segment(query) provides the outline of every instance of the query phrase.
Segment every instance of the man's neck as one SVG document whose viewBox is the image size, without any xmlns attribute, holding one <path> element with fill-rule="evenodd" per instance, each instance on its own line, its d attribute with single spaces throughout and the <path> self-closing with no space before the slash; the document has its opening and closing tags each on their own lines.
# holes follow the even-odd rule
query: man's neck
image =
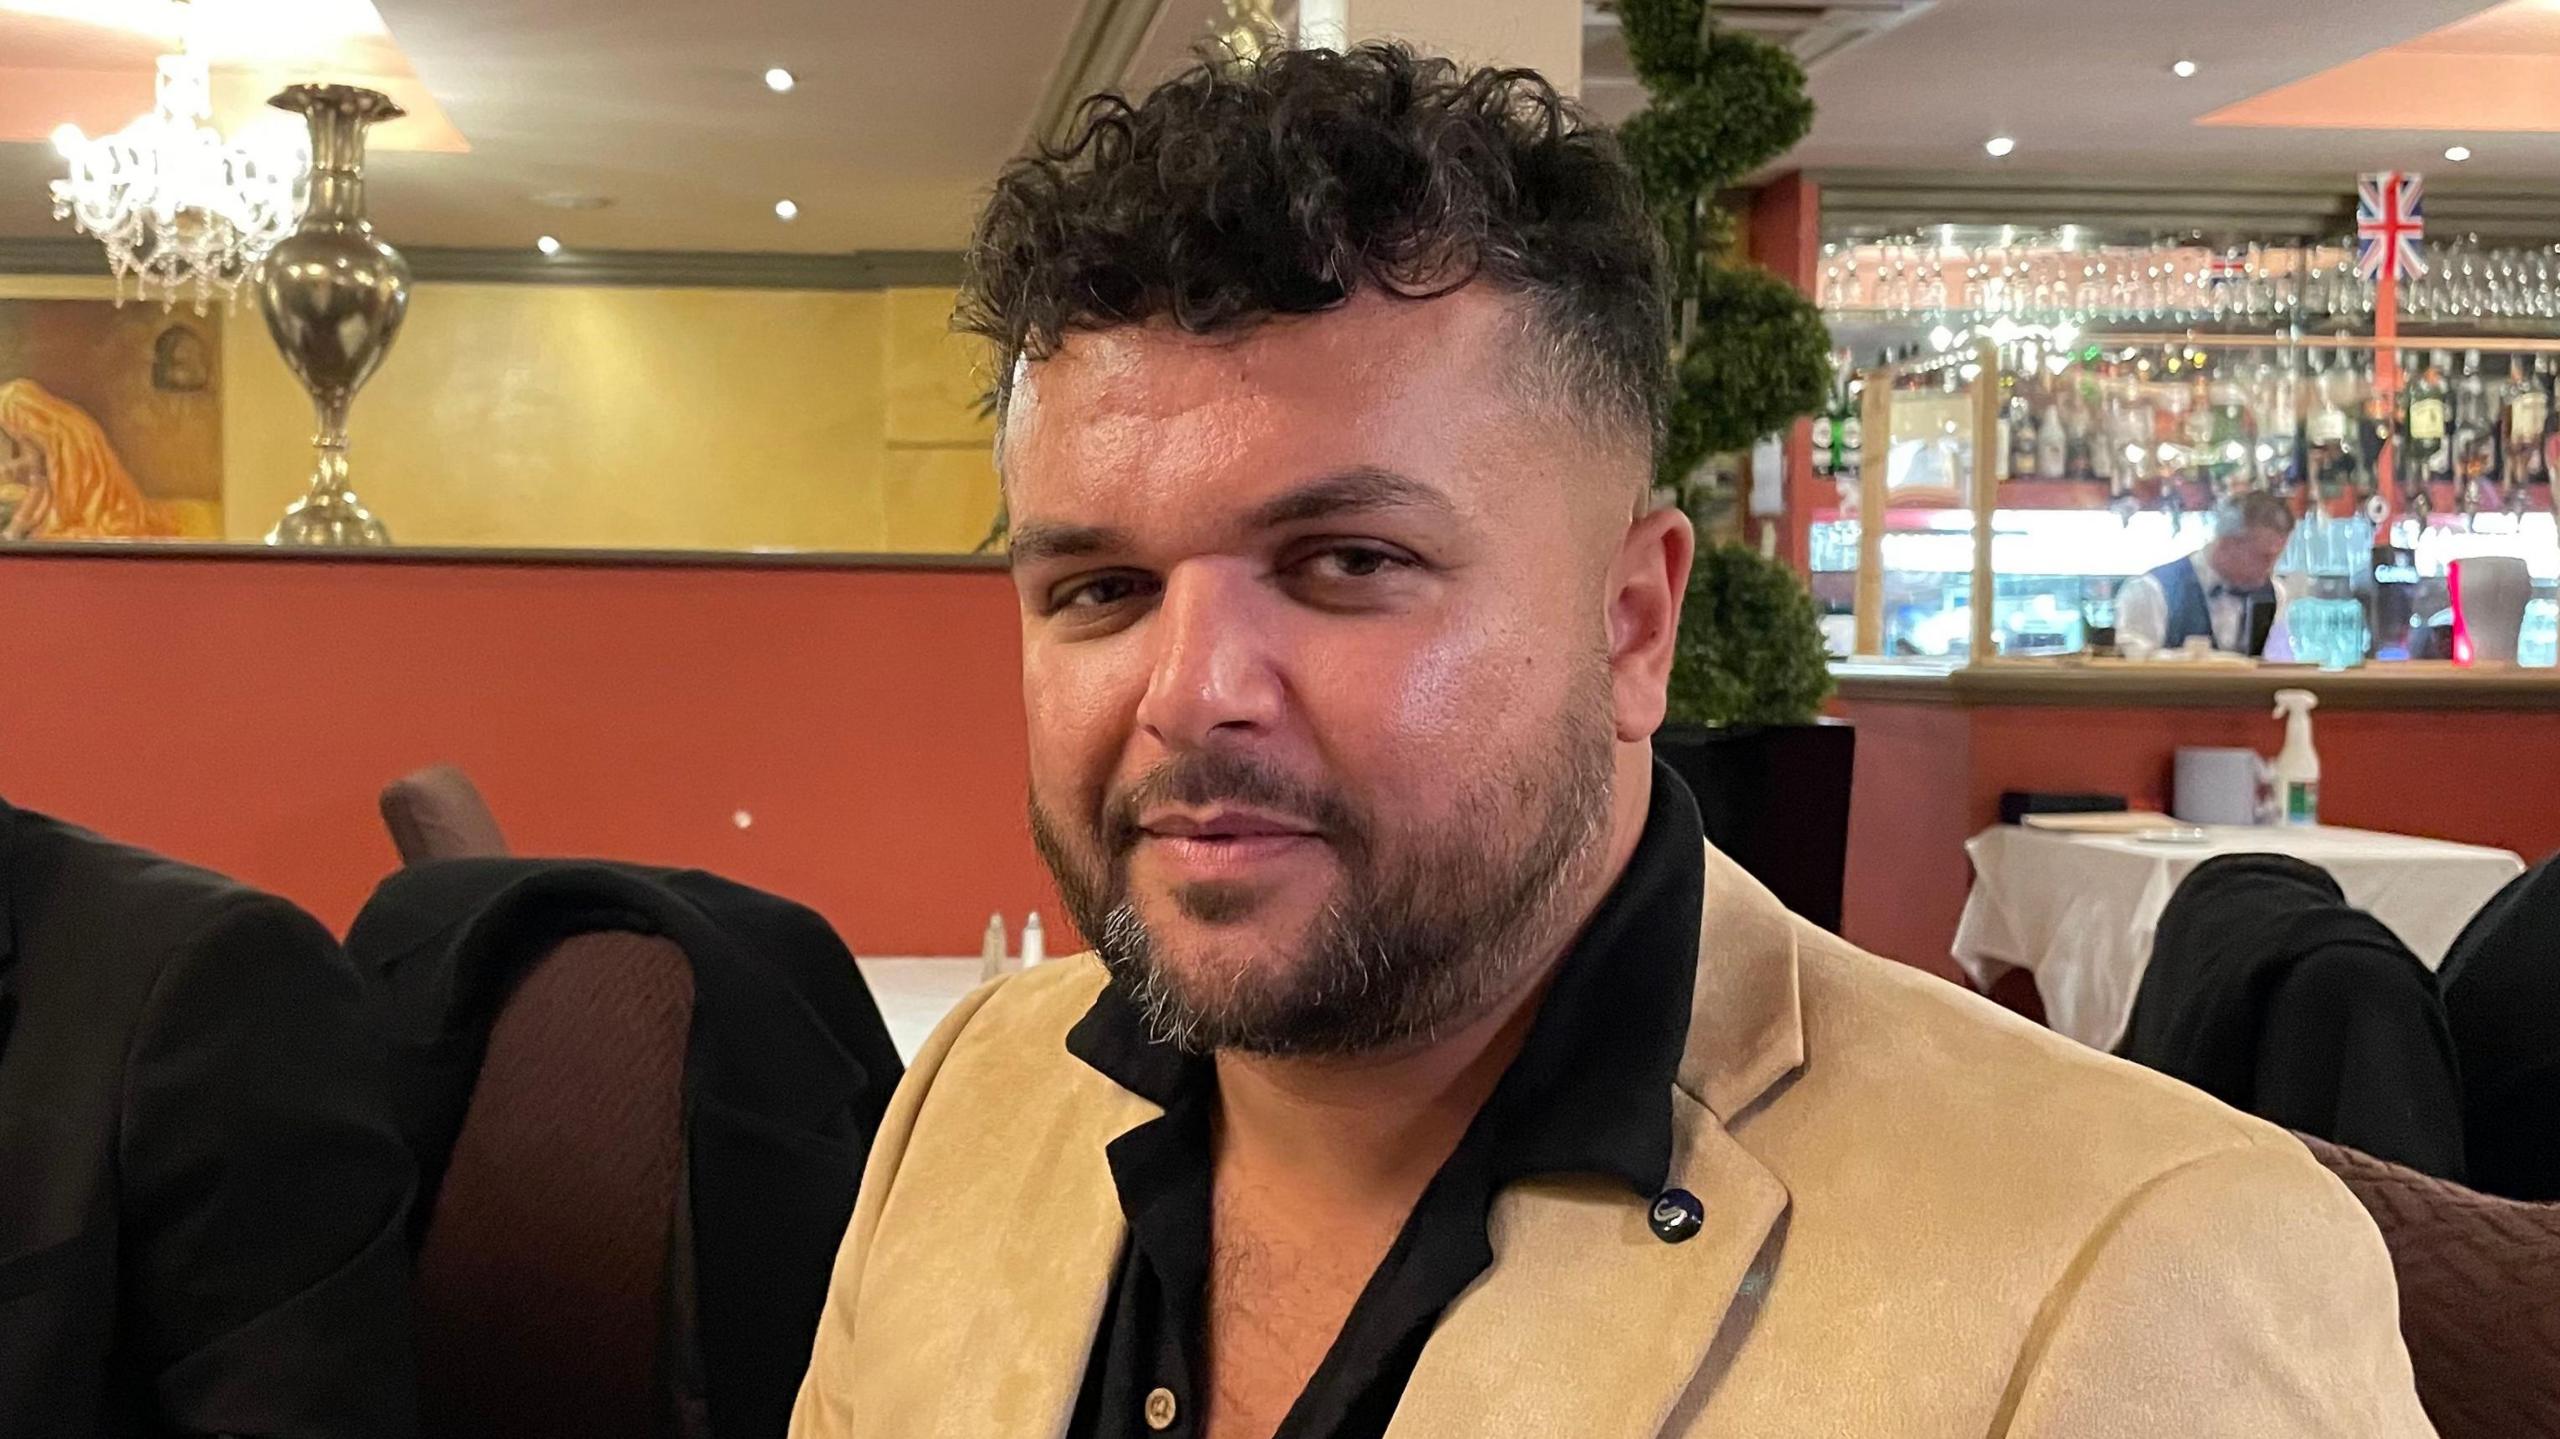
<svg viewBox="0 0 2560 1439">
<path fill-rule="evenodd" d="M 1561 951 L 1496 1009 L 1409 1050 L 1354 1058 L 1281 1058 L 1225 1054 L 1219 1055 L 1218 1169 L 1223 1176 L 1287 1191 L 1294 1202 L 1337 1211 L 1408 1209 L 1454 1148 L 1524 1042 Z"/>
</svg>

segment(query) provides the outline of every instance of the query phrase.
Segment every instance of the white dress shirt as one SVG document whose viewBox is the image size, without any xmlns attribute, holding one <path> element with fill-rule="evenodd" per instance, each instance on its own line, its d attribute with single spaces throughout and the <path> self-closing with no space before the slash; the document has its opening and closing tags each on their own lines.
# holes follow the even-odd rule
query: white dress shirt
<svg viewBox="0 0 2560 1439">
<path fill-rule="evenodd" d="M 2135 647 L 2155 651 L 2164 646 L 2170 610 L 2165 592 L 2158 580 L 2148 574 L 2128 578 L 2117 594 L 2116 632 L 2119 648 Z M 2245 649 L 2246 598 L 2228 585 L 2210 563 L 2208 546 L 2193 553 L 2188 559 L 2206 596 L 2216 649 L 2238 653 Z"/>
</svg>

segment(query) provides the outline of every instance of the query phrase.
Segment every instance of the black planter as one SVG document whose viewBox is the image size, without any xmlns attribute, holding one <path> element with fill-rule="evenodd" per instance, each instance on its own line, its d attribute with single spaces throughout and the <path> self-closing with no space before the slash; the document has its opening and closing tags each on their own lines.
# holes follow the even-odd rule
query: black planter
<svg viewBox="0 0 2560 1439">
<path fill-rule="evenodd" d="M 1655 753 L 1683 779 L 1698 800 L 1707 839 L 1770 889 L 1791 911 L 1837 934 L 1840 927 L 1856 730 L 1844 721 L 1821 721 L 1810 724 L 1722 729 L 1683 725 L 1667 725 L 1654 736 Z"/>
</svg>

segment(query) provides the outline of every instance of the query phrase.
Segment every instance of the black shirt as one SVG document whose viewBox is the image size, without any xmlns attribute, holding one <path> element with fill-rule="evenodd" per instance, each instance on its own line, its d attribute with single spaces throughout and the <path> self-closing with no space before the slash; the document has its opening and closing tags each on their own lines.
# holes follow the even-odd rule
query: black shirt
<svg viewBox="0 0 2560 1439">
<path fill-rule="evenodd" d="M 1675 775 L 1656 763 L 1649 816 L 1627 868 L 1564 959 L 1520 1052 L 1418 1203 L 1273 1439 L 1371 1439 L 1384 1433 L 1439 1315 L 1492 1264 L 1486 1221 L 1494 1199 L 1507 1184 L 1540 1175 L 1587 1174 L 1615 1177 L 1648 1200 L 1665 1186 L 1673 1149 L 1671 1094 L 1687 1034 L 1703 888 L 1702 828 L 1695 802 Z M 1069 1051 L 1118 1085 L 1164 1107 L 1164 1114 L 1115 1140 L 1106 1151 L 1130 1233 L 1096 1336 L 1068 1439 L 1184 1439 L 1197 1434 L 1206 1378 L 1202 1358 L 1211 1210 L 1210 1136 L 1218 1089 L 1212 1061 L 1151 1040 L 1137 1010 L 1114 982 L 1067 1037 Z"/>
</svg>

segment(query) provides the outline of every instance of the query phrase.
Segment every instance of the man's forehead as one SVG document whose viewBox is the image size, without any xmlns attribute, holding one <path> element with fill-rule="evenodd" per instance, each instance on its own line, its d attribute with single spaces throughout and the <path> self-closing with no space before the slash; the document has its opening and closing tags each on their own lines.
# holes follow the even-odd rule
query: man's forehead
<svg viewBox="0 0 2560 1439">
<path fill-rule="evenodd" d="M 1164 315 L 1136 324 L 1069 332 L 1052 356 L 1017 359 L 1010 386 L 1017 420 L 1050 396 L 1071 400 L 1079 411 L 1092 404 L 1134 410 L 1186 408 L 1204 395 L 1356 393 L 1375 397 L 1381 385 L 1398 388 L 1422 366 L 1447 376 L 1503 358 L 1517 326 L 1517 299 L 1476 285 L 1440 296 L 1414 300 L 1367 291 L 1321 313 L 1268 316 L 1233 328 L 1192 334 Z"/>
<path fill-rule="evenodd" d="M 1617 515 L 1644 479 L 1641 466 L 1613 449 L 1594 449 L 1590 432 L 1553 412 L 1552 399 L 1521 382 L 1525 302 L 1507 292 L 1470 287 L 1428 300 L 1365 294 L 1322 314 L 1278 317 L 1239 330 L 1191 335 L 1166 320 L 1072 334 L 1053 355 L 1018 365 L 998 459 L 1007 498 L 1018 522 L 1193 530 L 1237 525 L 1300 487 L 1352 473 L 1399 474 L 1438 493 L 1436 510 L 1453 517 L 1509 511 L 1553 524 L 1552 507 L 1587 493 L 1597 507 Z"/>
</svg>

